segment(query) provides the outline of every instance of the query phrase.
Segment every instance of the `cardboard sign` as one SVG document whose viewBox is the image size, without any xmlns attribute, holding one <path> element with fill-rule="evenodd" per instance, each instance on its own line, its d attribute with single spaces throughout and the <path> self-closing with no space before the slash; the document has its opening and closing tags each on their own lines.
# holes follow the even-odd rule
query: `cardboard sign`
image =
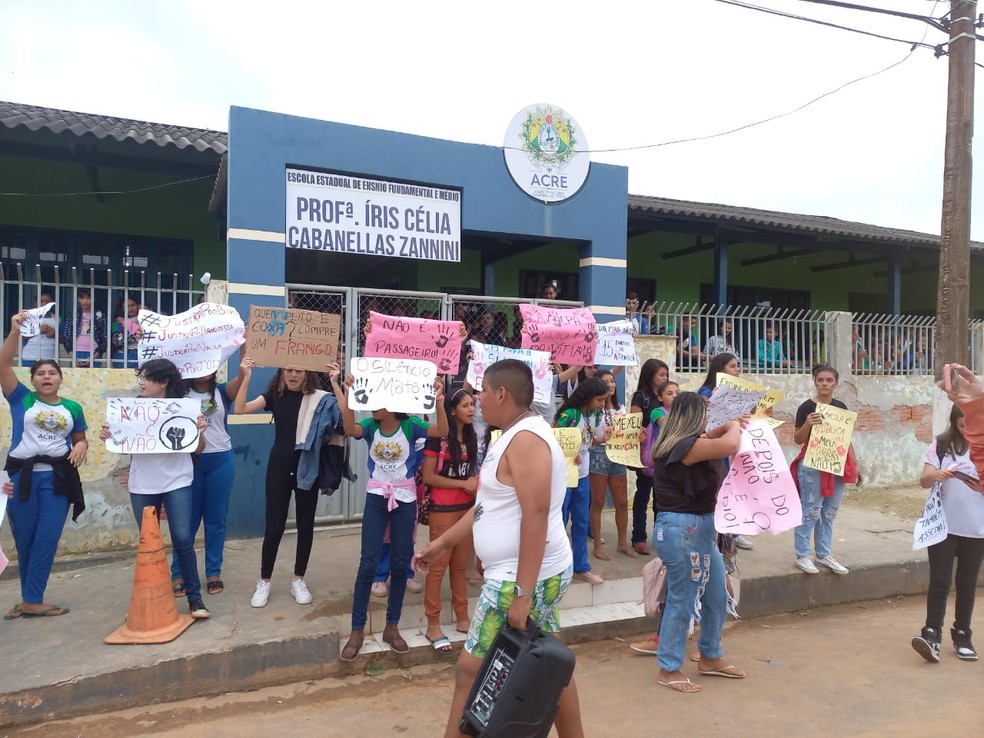
<svg viewBox="0 0 984 738">
<path fill-rule="evenodd" d="M 20 333 L 22 337 L 28 338 L 36 336 L 40 334 L 43 319 L 47 317 L 50 311 L 55 307 L 55 303 L 50 303 L 40 307 L 25 310 L 26 316 L 20 328 Z"/>
<path fill-rule="evenodd" d="M 802 510 L 798 491 L 777 437 L 765 419 L 753 420 L 742 432 L 740 447 L 720 488 L 715 509 L 715 529 L 721 533 L 752 535 L 765 531 L 777 534 L 798 526 L 802 521 Z"/>
<path fill-rule="evenodd" d="M 598 339 L 597 326 L 591 311 L 586 308 L 558 309 L 529 304 L 520 304 L 520 310 L 523 318 L 522 341 L 522 348 L 550 352 L 552 362 L 573 365 L 585 366 L 594 364 Z"/>
<path fill-rule="evenodd" d="M 436 410 L 437 394 L 434 386 L 437 376 L 437 367 L 432 362 L 406 359 L 354 357 L 350 360 L 350 372 L 356 380 L 348 392 L 348 407 L 357 411 L 368 411 L 380 409 L 411 414 L 431 414 Z"/>
<path fill-rule="evenodd" d="M 368 357 L 378 357 L 423 360 L 436 364 L 440 374 L 454 374 L 458 372 L 462 341 L 461 336 L 463 324 L 459 321 L 443 321 L 403 317 L 394 317 L 370 311 L 370 330 L 366 337 L 364 354 Z"/>
<path fill-rule="evenodd" d="M 189 453 L 195 451 L 199 442 L 198 416 L 202 414 L 200 400 L 185 398 L 168 398 L 112 397 L 107 399 L 107 422 L 112 437 L 106 441 L 106 449 L 112 453 L 131 454 Z"/>
<path fill-rule="evenodd" d="M 153 359 L 168 359 L 176 365 L 184 379 L 208 376 L 216 371 L 244 342 L 244 324 L 238 312 L 230 306 L 213 303 L 202 303 L 187 311 L 171 316 L 162 315 L 148 310 L 139 310 L 137 322 L 143 333 L 138 344 L 138 365 Z"/>
<path fill-rule="evenodd" d="M 922 517 L 917 521 L 914 528 L 912 550 L 919 550 L 941 542 L 948 537 L 948 525 L 942 502 L 942 484 L 936 482 L 927 500 Z"/>
<path fill-rule="evenodd" d="M 641 459 L 640 437 L 642 430 L 642 413 L 614 414 L 611 420 L 612 435 L 606 444 L 606 455 L 610 461 L 630 467 L 641 468 L 643 465 Z"/>
<path fill-rule="evenodd" d="M 582 435 L 579 428 L 552 428 L 553 432 L 567 463 L 565 487 L 577 487 L 579 480 L 578 458 L 580 454 L 582 442 Z M 490 447 L 502 435 L 502 430 L 493 430 L 490 435 Z"/>
<path fill-rule="evenodd" d="M 764 388 L 759 389 L 739 388 L 730 383 L 721 383 L 713 393 L 708 403 L 706 431 L 711 431 L 743 415 L 752 413 L 763 399 L 766 393 Z"/>
<path fill-rule="evenodd" d="M 635 327 L 631 320 L 620 320 L 607 323 L 597 323 L 598 342 L 594 360 L 594 364 L 609 366 L 638 366 L 638 361 L 634 339 Z"/>
<path fill-rule="evenodd" d="M 486 344 L 472 340 L 470 344 L 471 352 L 466 378 L 468 383 L 477 390 L 481 389 L 485 371 L 492 364 L 505 359 L 514 359 L 522 362 L 531 368 L 533 375 L 534 403 L 545 403 L 553 397 L 554 375 L 549 353 L 527 349 L 516 349 Z"/>
<path fill-rule="evenodd" d="M 246 333 L 246 355 L 253 359 L 257 366 L 325 371 L 328 364 L 336 361 L 340 334 L 340 315 L 286 308 L 251 306 L 249 321 Z"/>
<path fill-rule="evenodd" d="M 826 404 L 818 403 L 816 409 L 823 419 L 821 423 L 812 427 L 807 449 L 803 462 L 804 466 L 839 476 L 843 476 L 854 427 L 857 419 L 857 413 Z"/>
</svg>

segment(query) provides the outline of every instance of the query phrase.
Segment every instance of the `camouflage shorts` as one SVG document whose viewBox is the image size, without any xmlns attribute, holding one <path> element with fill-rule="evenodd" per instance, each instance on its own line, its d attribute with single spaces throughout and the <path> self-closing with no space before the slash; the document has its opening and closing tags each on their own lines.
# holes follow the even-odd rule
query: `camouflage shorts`
<svg viewBox="0 0 984 738">
<path fill-rule="evenodd" d="M 507 623 L 509 610 L 515 595 L 515 582 L 509 581 L 486 580 L 481 591 L 465 642 L 465 650 L 479 659 L 485 658 L 497 634 Z M 557 608 L 572 579 L 573 568 L 569 567 L 565 572 L 537 582 L 532 593 L 530 617 L 544 632 L 559 633 L 560 626 Z"/>
</svg>

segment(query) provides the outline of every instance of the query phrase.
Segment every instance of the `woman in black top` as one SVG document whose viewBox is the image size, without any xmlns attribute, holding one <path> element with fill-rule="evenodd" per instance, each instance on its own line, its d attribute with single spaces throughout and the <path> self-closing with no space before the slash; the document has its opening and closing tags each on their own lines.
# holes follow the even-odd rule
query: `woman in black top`
<svg viewBox="0 0 984 738">
<path fill-rule="evenodd" d="M 653 536 L 653 546 L 667 568 L 666 599 L 660 627 L 658 653 L 660 670 L 657 683 L 680 692 L 697 692 L 701 689 L 681 673 L 688 634 L 696 621 L 700 623 L 698 671 L 703 675 L 742 678 L 745 672 L 722 659 L 721 632 L 727 613 L 728 598 L 722 557 L 715 543 L 714 509 L 723 471 L 721 458 L 738 452 L 740 425 L 735 420 L 704 435 L 707 416 L 704 399 L 696 393 L 684 392 L 676 397 L 653 450 L 654 463 L 653 494 L 658 511 Z"/>
<path fill-rule="evenodd" d="M 643 428 L 649 426 L 652 410 L 660 405 L 657 388 L 667 381 L 669 376 L 669 366 L 659 359 L 648 359 L 641 367 L 637 388 L 630 401 L 630 413 L 642 413 Z M 632 548 L 642 555 L 649 555 L 650 551 L 647 541 L 647 522 L 649 502 L 653 487 L 652 478 L 638 471 L 636 477 L 636 490 L 633 498 L 632 521 Z"/>
</svg>

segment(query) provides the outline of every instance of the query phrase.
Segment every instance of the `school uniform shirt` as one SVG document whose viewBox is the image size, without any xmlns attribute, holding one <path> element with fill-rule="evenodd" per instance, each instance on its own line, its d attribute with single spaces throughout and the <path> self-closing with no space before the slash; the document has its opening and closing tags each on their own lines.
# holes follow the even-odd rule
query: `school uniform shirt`
<svg viewBox="0 0 984 738">
<path fill-rule="evenodd" d="M 949 533 L 953 535 L 970 538 L 984 538 L 984 495 L 972 489 L 959 479 L 952 478 L 942 483 L 942 503 Z M 954 469 L 978 480 L 976 468 L 970 457 L 969 450 L 963 454 L 958 456 L 949 451 L 941 460 L 937 452 L 937 444 L 935 440 L 929 447 L 925 462 L 938 469 Z"/>
<path fill-rule="evenodd" d="M 590 419 L 590 423 L 593 427 L 594 431 L 593 440 L 599 440 L 603 439 L 605 434 L 613 425 L 615 416 L 627 414 L 627 410 L 624 406 L 618 405 L 614 408 L 608 408 L 592 413 Z"/>
<path fill-rule="evenodd" d="M 461 459 L 457 465 L 451 463 L 450 443 L 458 443 L 457 439 L 452 441 L 436 438 L 427 438 L 424 449 L 424 456 L 435 459 L 436 473 L 442 477 L 454 480 L 464 480 L 476 474 L 475 466 L 469 460 L 465 444 L 461 444 Z M 476 494 L 460 488 L 431 485 L 431 510 L 438 512 L 451 512 L 469 509 L 474 503 Z M 447 444 L 448 448 L 441 454 L 442 443 Z"/>
<path fill-rule="evenodd" d="M 29 390 L 23 383 L 19 383 L 13 392 L 6 398 L 10 406 L 12 421 L 12 431 L 10 456 L 17 459 L 27 459 L 37 456 L 63 457 L 71 450 L 71 433 L 86 431 L 87 427 L 82 407 L 76 402 L 63 398 L 56 404 L 47 404 L 39 399 L 36 392 Z M 34 466 L 34 471 L 52 471 L 51 465 L 39 463 Z"/>
<path fill-rule="evenodd" d="M 212 453 L 229 451 L 233 446 L 227 429 L 228 419 L 228 409 L 231 401 L 227 393 L 225 384 L 221 384 L 216 387 L 214 395 L 210 392 L 199 392 L 190 388 L 187 397 L 201 401 L 201 411 L 206 419 L 208 426 L 205 436 L 205 447 L 203 453 Z"/>
<path fill-rule="evenodd" d="M 193 480 L 194 470 L 191 452 L 144 454 L 131 454 L 128 487 L 129 492 L 133 494 L 152 495 L 165 493 L 173 490 L 191 486 Z"/>
<path fill-rule="evenodd" d="M 369 447 L 368 468 L 371 478 L 379 482 L 400 483 L 414 478 L 421 462 L 422 454 L 417 454 L 416 447 L 418 441 L 423 441 L 427 438 L 428 424 L 416 417 L 411 417 L 402 421 L 395 431 L 389 435 L 384 434 L 376 421 L 370 418 L 359 422 L 362 429 L 362 437 Z M 399 502 L 416 502 L 416 489 L 409 490 L 398 487 L 394 490 L 394 497 Z M 367 493 L 383 495 L 384 490 L 369 488 Z"/>
<path fill-rule="evenodd" d="M 577 428 L 581 433 L 582 443 L 578 458 L 578 470 L 579 480 L 587 477 L 590 470 L 590 452 L 594 436 L 594 432 L 587 416 L 575 408 L 569 408 L 561 413 L 557 420 L 557 425 L 561 427 Z"/>
</svg>

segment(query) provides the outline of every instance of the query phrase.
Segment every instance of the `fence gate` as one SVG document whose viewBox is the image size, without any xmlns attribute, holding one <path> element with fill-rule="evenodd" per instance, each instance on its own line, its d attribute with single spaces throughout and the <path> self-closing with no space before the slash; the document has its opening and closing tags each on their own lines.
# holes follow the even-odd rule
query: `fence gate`
<svg viewBox="0 0 984 738">
<path fill-rule="evenodd" d="M 481 296 L 462 296 L 437 293 L 295 284 L 287 284 L 288 307 L 341 315 L 342 334 L 339 347 L 339 361 L 347 368 L 348 357 L 361 355 L 365 346 L 364 328 L 371 310 L 389 315 L 463 321 L 471 325 L 478 324 L 486 313 L 490 314 L 492 332 L 507 345 L 518 345 L 519 337 L 515 330 L 518 303 L 535 302 L 555 307 L 582 306 L 581 302 L 530 300 Z M 361 520 L 364 505 L 367 476 L 367 448 L 365 443 L 349 440 L 349 455 L 351 466 L 360 478 L 354 483 L 344 482 L 341 488 L 331 497 L 320 496 L 316 512 L 316 524 L 326 524 L 355 522 Z M 295 513 L 292 501 L 288 519 L 294 521 Z M 357 419 L 368 417 L 369 413 L 357 413 Z M 327 374 L 321 379 L 327 390 Z"/>
</svg>

